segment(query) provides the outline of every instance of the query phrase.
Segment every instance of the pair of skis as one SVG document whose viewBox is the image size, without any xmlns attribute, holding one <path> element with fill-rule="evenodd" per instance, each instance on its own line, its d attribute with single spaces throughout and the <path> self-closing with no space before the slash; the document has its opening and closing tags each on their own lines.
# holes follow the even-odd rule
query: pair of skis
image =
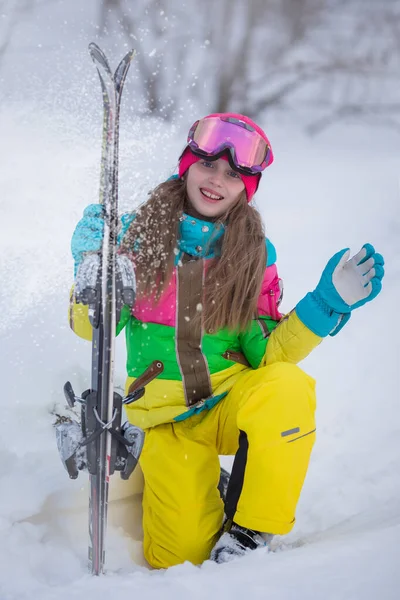
<svg viewBox="0 0 400 600">
<path fill-rule="evenodd" d="M 127 479 L 136 466 L 144 442 L 144 434 L 141 429 L 129 424 L 121 425 L 122 406 L 135 400 L 145 392 L 141 389 L 124 399 L 114 391 L 113 382 L 115 335 L 117 322 L 123 305 L 132 305 L 135 297 L 135 280 L 132 266 L 126 257 L 116 255 L 118 228 L 118 165 L 120 105 L 124 83 L 134 54 L 131 50 L 121 61 L 113 74 L 104 52 L 93 42 L 89 46 L 90 55 L 97 69 L 101 86 L 103 102 L 102 153 L 101 159 L 100 202 L 103 206 L 104 224 L 104 234 L 101 252 L 88 255 L 79 267 L 75 283 L 75 296 L 77 302 L 88 305 L 90 322 L 93 330 L 92 351 L 91 388 L 83 393 L 81 397 L 76 396 L 69 381 L 64 385 L 64 392 L 70 408 L 77 402 L 81 405 L 81 424 L 75 421 L 59 424 L 56 429 L 58 447 L 63 463 L 71 478 L 76 478 L 80 469 L 87 468 L 90 479 L 89 506 L 89 570 L 94 576 L 104 572 L 109 476 L 119 469 L 122 478 Z"/>
</svg>

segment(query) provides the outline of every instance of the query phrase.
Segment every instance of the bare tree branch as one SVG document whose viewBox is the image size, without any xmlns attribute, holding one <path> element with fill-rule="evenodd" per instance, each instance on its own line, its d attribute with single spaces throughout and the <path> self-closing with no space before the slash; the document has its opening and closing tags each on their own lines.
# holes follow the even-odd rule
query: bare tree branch
<svg viewBox="0 0 400 600">
<path fill-rule="evenodd" d="M 399 114 L 400 108 L 400 103 L 383 107 L 379 105 L 372 105 L 366 106 L 352 105 L 342 106 L 338 107 L 329 114 L 314 121 L 305 128 L 310 135 L 315 135 L 321 132 L 338 121 L 347 119 L 354 120 L 354 117 L 360 118 L 361 117 L 366 118 L 371 117 L 375 120 L 378 118 L 381 124 L 385 126 L 390 126 L 396 129 L 400 132 L 400 123 L 393 117 Z"/>
<path fill-rule="evenodd" d="M 212 110 L 245 112 L 254 116 L 265 110 L 282 106 L 287 110 L 298 109 L 307 94 L 320 103 L 315 112 L 325 113 L 315 121 L 356 117 L 368 112 L 367 106 L 380 105 L 382 113 L 391 114 L 396 110 L 397 100 L 379 92 L 381 87 L 390 85 L 392 93 L 399 68 L 400 13 L 395 1 L 380 3 L 363 0 L 209 0 L 187 0 L 181 5 L 172 0 L 136 0 L 134 18 L 128 0 L 102 0 L 102 28 L 108 29 L 112 15 L 128 39 L 134 39 L 138 52 L 137 62 L 149 111 L 168 117 L 182 109 L 186 105 L 211 106 Z M 362 108 L 359 112 L 349 109 L 358 105 Z M 147 51 L 151 43 L 157 52 Z M 171 17 L 175 19 L 176 27 L 171 27 Z"/>
<path fill-rule="evenodd" d="M 1 27 L 0 28 L 0 64 L 2 62 L 11 42 L 14 32 L 20 20 L 25 18 L 34 11 L 35 8 L 54 2 L 56 0 L 0 0 L 0 14 L 1 18 L 0 23 Z"/>
</svg>

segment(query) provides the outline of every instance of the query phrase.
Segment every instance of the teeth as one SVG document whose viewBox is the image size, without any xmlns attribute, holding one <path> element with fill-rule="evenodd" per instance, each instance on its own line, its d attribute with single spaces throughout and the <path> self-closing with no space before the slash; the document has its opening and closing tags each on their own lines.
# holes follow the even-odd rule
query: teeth
<svg viewBox="0 0 400 600">
<path fill-rule="evenodd" d="M 222 196 L 219 196 L 211 193 L 207 191 L 202 189 L 202 193 L 207 197 L 214 200 L 219 200 L 223 198 Z"/>
</svg>

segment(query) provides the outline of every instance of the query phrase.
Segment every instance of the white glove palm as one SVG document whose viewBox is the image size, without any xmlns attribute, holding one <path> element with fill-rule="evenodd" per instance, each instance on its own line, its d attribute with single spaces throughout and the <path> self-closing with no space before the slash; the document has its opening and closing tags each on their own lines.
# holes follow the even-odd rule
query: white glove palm
<svg viewBox="0 0 400 600">
<path fill-rule="evenodd" d="M 330 308 L 336 312 L 343 314 L 350 312 L 375 298 L 381 289 L 384 272 L 383 266 L 384 262 L 382 255 L 377 253 L 371 244 L 365 244 L 357 254 L 350 258 L 350 249 L 345 249 L 339 252 L 332 257 L 325 268 L 320 281 L 314 293 L 318 294 Z"/>
<path fill-rule="evenodd" d="M 370 294 L 372 290 L 372 285 L 371 281 L 376 274 L 375 267 L 375 259 L 372 257 L 364 262 L 362 262 L 366 255 L 366 250 L 364 246 L 360 251 L 349 260 L 350 254 L 350 249 L 345 252 L 332 274 L 332 282 L 338 293 L 345 303 L 351 306 L 367 298 Z"/>
</svg>

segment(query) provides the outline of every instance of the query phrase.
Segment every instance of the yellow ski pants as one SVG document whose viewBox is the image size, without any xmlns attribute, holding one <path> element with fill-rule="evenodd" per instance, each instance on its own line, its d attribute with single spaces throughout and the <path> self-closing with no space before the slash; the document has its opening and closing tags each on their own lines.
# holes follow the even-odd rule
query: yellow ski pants
<svg viewBox="0 0 400 600">
<path fill-rule="evenodd" d="M 148 430 L 141 458 L 141 465 L 145 479 L 143 505 L 144 555 L 149 564 L 156 568 L 165 568 L 187 561 L 198 564 L 207 559 L 220 531 L 224 513 L 224 506 L 217 488 L 220 475 L 219 455 L 236 455 L 232 472 L 227 504 L 236 523 L 265 533 L 284 534 L 291 530 L 295 521 L 295 511 L 307 470 L 312 447 L 315 440 L 315 381 L 294 364 L 280 362 L 254 370 L 246 370 L 223 400 L 211 410 L 197 415 L 184 421 L 160 425 Z"/>
</svg>

